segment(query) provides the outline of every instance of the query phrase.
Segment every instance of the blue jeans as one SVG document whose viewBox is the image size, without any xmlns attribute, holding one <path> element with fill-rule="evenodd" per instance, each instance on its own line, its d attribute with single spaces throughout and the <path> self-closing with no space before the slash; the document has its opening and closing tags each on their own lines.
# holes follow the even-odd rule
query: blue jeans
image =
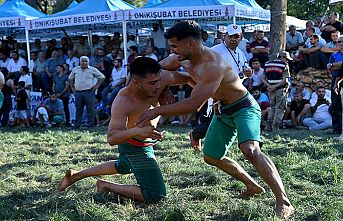
<svg viewBox="0 0 343 221">
<path fill-rule="evenodd" d="M 84 91 L 77 91 L 75 92 L 76 112 L 76 117 L 75 126 L 76 128 L 80 127 L 80 126 L 82 122 L 82 117 L 84 108 L 86 105 L 87 114 L 87 118 L 89 127 L 94 127 L 94 117 L 95 95 L 93 91 L 91 90 L 86 90 Z"/>
<path fill-rule="evenodd" d="M 101 94 L 103 100 L 103 104 L 106 105 L 112 106 L 111 105 L 112 103 L 119 92 L 124 86 L 124 84 L 121 85 L 113 89 L 113 90 L 110 88 L 112 87 L 110 83 L 109 85 L 104 88 Z M 108 93 L 110 93 L 111 89 L 112 91 L 111 93 L 109 99 L 108 98 Z"/>
</svg>

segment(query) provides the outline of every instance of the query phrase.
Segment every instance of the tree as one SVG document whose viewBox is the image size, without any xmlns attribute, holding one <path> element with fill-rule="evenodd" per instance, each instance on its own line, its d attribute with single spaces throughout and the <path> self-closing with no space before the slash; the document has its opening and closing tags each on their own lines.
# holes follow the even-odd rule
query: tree
<svg viewBox="0 0 343 221">
<path fill-rule="evenodd" d="M 288 0 L 272 0 L 271 5 L 271 21 L 270 32 L 271 52 L 270 50 L 271 55 L 276 55 L 276 53 L 285 48 L 286 23 L 287 1 Z"/>
</svg>

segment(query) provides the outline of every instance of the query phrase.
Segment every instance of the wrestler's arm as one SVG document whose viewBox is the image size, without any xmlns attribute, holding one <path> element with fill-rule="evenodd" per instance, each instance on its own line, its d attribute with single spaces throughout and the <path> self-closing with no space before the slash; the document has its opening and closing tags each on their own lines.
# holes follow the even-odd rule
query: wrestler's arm
<svg viewBox="0 0 343 221">
<path fill-rule="evenodd" d="M 181 64 L 179 63 L 175 54 L 172 54 L 170 55 L 158 63 L 161 65 L 162 69 L 171 71 L 175 71 L 181 67 Z"/>
<path fill-rule="evenodd" d="M 111 112 L 111 119 L 109 124 L 108 129 L 107 139 L 109 144 L 112 145 L 121 144 L 132 138 L 139 138 L 143 139 L 148 138 L 157 139 L 161 139 L 161 134 L 153 127 L 149 125 L 149 126 L 138 127 L 138 126 L 131 128 L 126 128 L 127 123 L 129 114 L 132 110 L 131 107 L 134 107 L 134 104 L 130 104 L 125 97 L 118 95 L 118 99 L 113 102 Z"/>
<path fill-rule="evenodd" d="M 192 92 L 189 98 L 183 100 L 170 105 L 159 106 L 152 110 L 156 116 L 160 115 L 165 116 L 171 116 L 182 115 L 199 111 L 204 103 L 211 97 L 213 96 L 220 85 L 223 76 L 219 74 L 214 70 L 219 70 L 211 65 L 205 65 L 199 69 L 199 76 L 203 76 L 201 78 L 193 88 Z"/>
<path fill-rule="evenodd" d="M 172 71 L 162 70 L 162 77 L 161 81 L 162 87 L 176 85 L 182 85 L 187 84 L 193 87 L 196 85 L 195 81 L 190 77 L 188 73 L 184 72 Z"/>
</svg>

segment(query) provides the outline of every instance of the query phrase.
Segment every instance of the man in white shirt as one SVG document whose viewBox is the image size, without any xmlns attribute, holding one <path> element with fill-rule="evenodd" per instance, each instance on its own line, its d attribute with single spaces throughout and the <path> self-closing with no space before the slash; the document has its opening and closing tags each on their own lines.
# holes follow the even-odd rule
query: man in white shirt
<svg viewBox="0 0 343 221">
<path fill-rule="evenodd" d="M 286 33 L 286 47 L 287 51 L 291 51 L 290 52 L 298 50 L 299 46 L 303 44 L 304 42 L 304 40 L 302 35 L 300 32 L 296 31 L 296 27 L 294 25 L 290 25 L 289 28 L 289 32 Z"/>
<path fill-rule="evenodd" d="M 159 23 L 154 23 L 153 26 L 153 30 L 151 34 L 151 37 L 153 45 L 154 46 L 158 48 L 158 55 L 160 59 L 163 59 L 165 57 L 166 47 L 167 47 L 165 38 L 164 37 L 164 28 L 162 24 L 162 21 L 159 21 Z"/>
<path fill-rule="evenodd" d="M 28 96 L 30 95 L 30 93 L 32 85 L 32 78 L 29 72 L 29 68 L 26 66 L 22 66 L 20 70 L 20 73 L 21 75 L 18 81 L 22 81 L 25 82 L 25 87 L 24 87 Z"/>
<path fill-rule="evenodd" d="M 113 63 L 114 64 L 114 68 L 112 69 L 111 78 L 111 82 L 108 86 L 104 88 L 101 94 L 103 100 L 103 104 L 106 105 L 106 108 L 110 108 L 111 105 L 116 96 L 121 89 L 125 86 L 126 78 L 126 71 L 124 67 L 122 67 L 122 60 L 120 59 L 115 59 Z M 109 99 L 108 98 L 108 94 L 111 93 Z"/>
<path fill-rule="evenodd" d="M 146 46 L 145 54 L 146 52 L 146 57 L 152 58 L 153 59 L 157 61 L 158 61 L 158 60 L 157 56 L 153 53 L 154 47 L 152 46 L 148 46 L 147 48 Z"/>
<path fill-rule="evenodd" d="M 330 101 L 324 98 L 325 94 L 325 88 L 323 87 L 318 87 L 316 91 L 318 98 L 316 102 L 314 103 L 312 99 L 310 103 L 311 107 L 312 118 L 305 118 L 303 121 L 303 125 L 309 127 L 309 130 L 322 130 L 327 129 L 332 127 L 332 118 L 330 112 L 329 114 L 329 109 Z"/>
<path fill-rule="evenodd" d="M 66 63 L 69 64 L 69 71 L 72 71 L 73 68 L 79 66 L 79 62 L 80 63 L 78 58 L 74 56 L 74 51 L 72 50 L 68 50 L 67 53 L 68 58 L 66 59 Z"/>
<path fill-rule="evenodd" d="M 17 51 L 12 51 L 11 54 L 11 58 L 7 67 L 7 68 L 9 72 L 12 76 L 14 75 L 17 83 L 20 76 L 20 70 L 22 66 L 27 66 L 27 64 L 26 60 L 20 57 L 19 56 Z"/>
<path fill-rule="evenodd" d="M 237 74 L 241 79 L 244 78 L 244 74 L 249 75 L 249 72 L 251 75 L 251 71 L 249 67 L 248 69 L 248 64 L 245 56 L 243 51 L 241 51 L 238 47 L 239 42 L 240 42 L 242 31 L 241 27 L 237 25 L 232 24 L 227 27 L 227 31 L 224 38 L 224 42 L 221 44 L 216 45 L 211 48 L 214 51 L 222 55 L 223 58 L 230 64 L 233 69 L 233 72 Z"/>
<path fill-rule="evenodd" d="M 318 98 L 318 96 L 315 90 L 311 95 L 310 103 L 316 103 Z M 325 96 L 323 97 L 331 103 L 331 90 L 325 89 Z M 321 79 L 317 79 L 316 82 L 316 87 L 323 87 L 325 88 L 325 82 Z"/>
</svg>

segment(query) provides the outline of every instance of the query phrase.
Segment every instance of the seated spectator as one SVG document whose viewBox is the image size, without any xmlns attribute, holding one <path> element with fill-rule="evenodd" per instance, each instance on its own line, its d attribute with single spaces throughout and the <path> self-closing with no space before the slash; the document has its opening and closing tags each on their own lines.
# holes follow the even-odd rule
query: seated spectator
<svg viewBox="0 0 343 221">
<path fill-rule="evenodd" d="M 326 67 L 329 62 L 329 59 L 332 54 L 340 50 L 337 44 L 337 41 L 340 35 L 338 31 L 331 33 L 331 40 L 333 40 L 329 42 L 321 48 L 321 59 L 323 63 L 324 67 Z"/>
<path fill-rule="evenodd" d="M 128 57 L 128 64 L 130 65 L 133 61 L 133 60 L 139 56 L 138 49 L 138 47 L 136 46 L 130 46 L 129 49 L 129 53 L 130 55 Z"/>
<path fill-rule="evenodd" d="M 266 123 L 268 119 L 268 112 L 271 110 L 269 101 L 268 96 L 260 91 L 258 87 L 253 87 L 252 90 L 252 94 L 253 96 L 260 106 L 261 110 L 261 128 L 264 129 L 266 125 Z"/>
<path fill-rule="evenodd" d="M 98 128 L 100 126 L 100 122 L 101 120 L 105 120 L 108 119 L 108 114 L 106 112 L 106 107 L 101 99 L 100 101 L 98 97 L 96 97 L 95 102 L 95 124 Z"/>
<path fill-rule="evenodd" d="M 289 28 L 289 32 L 286 33 L 286 50 L 290 52 L 293 52 L 298 50 L 299 46 L 303 45 L 304 41 L 302 34 L 300 32 L 296 31 L 296 27 L 294 25 L 290 25 Z"/>
<path fill-rule="evenodd" d="M 15 77 L 15 83 L 18 83 L 19 77 L 20 79 L 20 68 L 23 66 L 27 66 L 27 64 L 26 60 L 20 57 L 17 51 L 12 51 L 11 53 L 11 57 L 12 57 L 9 62 L 7 68 L 11 76 Z"/>
<path fill-rule="evenodd" d="M 338 31 L 342 33 L 343 31 L 343 26 L 341 22 L 339 20 L 339 13 L 335 12 L 332 12 L 329 17 L 329 21 L 325 26 L 321 27 L 320 31 L 322 32 L 321 36 L 327 41 L 331 41 L 330 37 L 332 32 Z"/>
<path fill-rule="evenodd" d="M 309 130 L 320 130 L 327 129 L 332 127 L 332 120 L 331 115 L 329 111 L 330 102 L 324 97 L 325 95 L 325 88 L 323 87 L 318 87 L 316 91 L 318 98 L 316 103 L 310 103 L 311 107 L 312 118 L 305 118 L 303 121 L 303 125 L 309 127 Z"/>
<path fill-rule="evenodd" d="M 251 79 L 249 83 L 249 88 L 250 90 L 255 87 L 261 89 L 263 84 L 262 79 L 262 77 L 264 73 L 264 69 L 261 68 L 261 64 L 259 60 L 255 58 L 251 61 L 252 67 L 252 75 L 250 79 Z"/>
<path fill-rule="evenodd" d="M 22 66 L 20 70 L 21 77 L 20 75 L 19 81 L 21 81 L 25 82 L 25 87 L 24 87 L 29 97 L 29 94 L 31 90 L 32 82 L 32 78 L 29 73 L 29 68 L 26 66 Z"/>
<path fill-rule="evenodd" d="M 5 52 L 1 50 L 0 53 L 0 68 L 7 68 L 8 65 L 10 60 L 7 56 Z"/>
<path fill-rule="evenodd" d="M 295 99 L 294 98 L 296 93 L 302 93 L 303 100 L 304 99 L 305 99 L 309 101 L 311 96 L 311 92 L 307 89 L 305 87 L 304 82 L 300 81 L 296 83 L 296 87 L 293 87 L 290 92 L 288 98 L 288 102 L 290 102 Z"/>
<path fill-rule="evenodd" d="M 311 95 L 310 103 L 316 103 L 318 98 L 316 91 L 314 91 Z M 328 100 L 331 104 L 331 91 L 327 89 L 325 89 L 325 95 L 324 98 Z M 319 87 L 323 87 L 325 88 L 325 82 L 323 80 L 319 79 L 317 80 L 316 81 L 316 85 L 317 89 Z"/>
<path fill-rule="evenodd" d="M 68 59 L 67 57 L 66 62 L 69 66 L 69 71 L 71 72 L 73 68 L 79 66 L 79 57 L 78 59 L 75 55 L 74 57 L 74 51 L 72 50 L 68 50 L 67 53 Z"/>
<path fill-rule="evenodd" d="M 86 42 L 86 37 L 82 36 L 80 36 L 79 39 L 79 43 L 74 45 L 73 50 L 74 50 L 74 54 L 78 57 L 85 56 L 90 56 L 91 54 L 91 50 L 87 43 Z"/>
<path fill-rule="evenodd" d="M 270 49 L 270 45 L 268 41 L 264 40 L 264 32 L 261 30 L 260 29 L 257 33 L 257 35 L 256 40 L 250 43 L 250 48 L 251 52 L 253 55 L 252 59 L 255 58 L 259 59 L 261 63 L 261 67 L 264 68 L 265 63 L 269 60 L 269 57 L 268 57 Z"/>
<path fill-rule="evenodd" d="M 30 127 L 29 120 L 27 116 L 27 103 L 28 95 L 25 90 L 25 82 L 23 81 L 19 81 L 18 84 L 18 89 L 16 99 L 17 104 L 16 107 L 16 111 L 14 125 L 16 125 L 20 119 L 24 121 L 27 128 Z"/>
<path fill-rule="evenodd" d="M 36 116 L 36 119 L 38 119 L 40 123 L 40 127 L 47 123 L 48 128 L 52 125 L 61 126 L 64 120 L 64 109 L 62 99 L 61 101 L 58 97 L 57 99 L 55 94 L 50 94 L 49 98 L 44 101 L 43 105 L 38 108 Z"/>
<path fill-rule="evenodd" d="M 119 92 L 125 85 L 126 79 L 126 72 L 125 68 L 122 67 L 122 60 L 120 59 L 115 59 L 114 62 L 114 67 L 112 71 L 111 78 L 111 82 L 108 86 L 104 88 L 101 94 L 103 102 L 107 109 L 110 109 L 112 103 L 116 96 Z M 108 98 L 108 94 L 111 92 L 109 100 Z"/>
<path fill-rule="evenodd" d="M 145 56 L 148 57 L 149 57 L 157 61 L 158 61 L 158 60 L 157 56 L 153 53 L 154 49 L 154 47 L 152 46 L 148 46 L 147 48 L 146 46 L 145 52 Z"/>
<path fill-rule="evenodd" d="M 310 37 L 310 44 L 306 44 L 305 42 L 305 47 L 301 47 L 300 46 L 299 51 L 302 52 L 303 58 L 305 63 L 308 68 L 304 71 L 314 71 L 318 69 L 322 69 L 323 67 L 320 57 L 320 49 L 324 46 L 325 42 L 324 44 L 319 42 L 320 37 L 318 35 L 314 34 Z"/>
<path fill-rule="evenodd" d="M 296 128 L 303 125 L 302 124 L 303 120 L 307 117 L 309 117 L 311 116 L 310 109 L 310 103 L 308 99 L 304 99 L 302 93 L 298 91 L 294 96 L 294 98 L 291 102 L 290 107 L 290 120 L 289 118 L 283 121 L 286 125 L 287 127 Z"/>
</svg>

